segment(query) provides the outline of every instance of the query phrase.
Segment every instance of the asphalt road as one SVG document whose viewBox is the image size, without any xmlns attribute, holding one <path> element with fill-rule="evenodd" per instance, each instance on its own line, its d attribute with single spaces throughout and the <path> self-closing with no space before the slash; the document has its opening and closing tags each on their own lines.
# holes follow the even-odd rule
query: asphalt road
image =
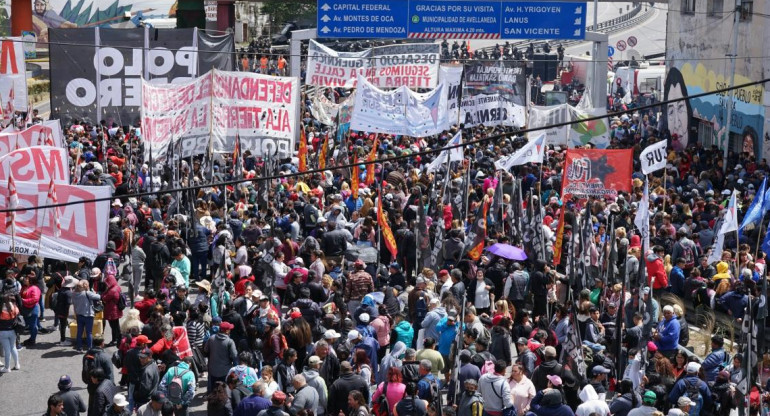
<svg viewBox="0 0 770 416">
<path fill-rule="evenodd" d="M 85 384 L 81 380 L 82 359 L 83 355 L 78 353 L 71 347 L 60 347 L 55 345 L 59 340 L 58 329 L 50 334 L 38 334 L 36 347 L 26 348 L 19 352 L 21 370 L 8 373 L 0 373 L 0 416 L 39 416 L 45 411 L 48 397 L 58 391 L 57 382 L 62 375 L 69 375 L 73 381 L 73 390 L 78 392 L 87 404 L 88 396 Z M 205 415 L 206 378 L 198 381 L 197 394 L 191 409 L 191 415 Z M 46 309 L 45 314 L 47 321 L 43 323 L 43 327 L 50 327 L 53 323 L 52 311 Z M 105 343 L 111 342 L 111 333 L 108 327 Z M 116 384 L 120 379 L 119 371 L 114 369 Z M 115 346 L 106 349 L 110 356 L 115 350 Z M 25 340 L 29 337 L 24 335 L 21 340 Z M 121 393 L 128 394 L 124 389 Z"/>
</svg>

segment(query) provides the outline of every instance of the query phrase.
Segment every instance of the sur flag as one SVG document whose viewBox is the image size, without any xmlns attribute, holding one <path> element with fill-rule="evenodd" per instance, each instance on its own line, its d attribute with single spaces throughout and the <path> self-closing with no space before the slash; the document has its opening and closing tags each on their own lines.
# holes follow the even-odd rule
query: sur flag
<svg viewBox="0 0 770 416">
<path fill-rule="evenodd" d="M 516 152 L 512 154 L 502 158 L 495 162 L 495 167 L 501 170 L 508 171 L 511 167 L 521 165 L 528 163 L 542 163 L 545 151 L 545 141 L 546 135 L 545 133 L 541 133 Z"/>
<path fill-rule="evenodd" d="M 329 133 L 327 132 L 322 143 L 321 147 L 319 151 L 318 161 L 319 165 L 319 169 L 325 169 L 326 167 L 326 160 L 327 156 L 328 148 Z"/>
<path fill-rule="evenodd" d="M 379 145 L 379 135 L 375 135 L 373 144 L 369 154 L 367 157 L 366 174 L 365 182 L 366 186 L 370 186 L 374 183 L 375 179 L 375 164 L 377 149 Z"/>
<path fill-rule="evenodd" d="M 721 258 L 724 245 L 725 234 L 738 230 L 737 212 L 736 205 L 737 202 L 736 197 L 736 193 L 734 190 L 725 213 L 721 220 L 721 225 L 716 237 L 713 249 L 708 259 L 709 264 L 720 260 Z"/>
<path fill-rule="evenodd" d="M 649 230 L 649 186 L 648 182 L 645 182 L 643 196 L 638 205 L 635 218 L 634 223 L 639 231 L 641 239 L 643 242 L 646 249 L 650 249 Z"/>
<path fill-rule="evenodd" d="M 377 220 L 381 230 L 381 234 L 385 245 L 390 252 L 393 259 L 395 259 L 398 251 L 396 242 L 393 233 L 387 220 L 385 217 L 382 205 L 382 195 L 379 195 L 378 198 L 377 216 Z"/>
<path fill-rule="evenodd" d="M 9 230 L 12 237 L 15 237 L 16 231 L 16 211 L 14 211 L 18 208 L 19 202 L 15 181 L 11 172 L 9 172 L 8 181 L 8 191 L 9 197 L 7 209 L 11 210 L 6 213 L 6 230 Z"/>
<path fill-rule="evenodd" d="M 487 228 L 487 215 L 491 201 L 488 200 L 483 203 L 481 212 L 470 231 L 467 239 L 470 243 L 468 254 L 469 258 L 477 262 L 481 257 L 485 244 Z"/>
<path fill-rule="evenodd" d="M 665 167 L 667 160 L 666 148 L 667 144 L 667 140 L 662 140 L 647 147 L 640 153 L 641 169 L 643 174 L 647 175 Z"/>
<path fill-rule="evenodd" d="M 744 229 L 750 230 L 757 226 L 758 223 L 761 223 L 765 210 L 764 204 L 765 198 L 767 178 L 765 178 L 762 183 L 754 199 L 748 209 L 739 228 L 739 232 L 743 232 Z"/>
<path fill-rule="evenodd" d="M 360 171 L 359 165 L 357 159 L 357 155 L 358 154 L 354 153 L 353 158 L 353 164 L 351 180 L 351 190 L 354 202 L 358 200 L 359 189 Z"/>
<path fill-rule="evenodd" d="M 61 235 L 61 224 L 59 214 L 59 210 L 57 206 L 53 206 L 53 233 L 54 237 L 59 238 Z M 47 198 L 51 205 L 58 205 L 58 198 L 56 192 L 55 184 L 53 179 L 50 180 Z"/>
<path fill-rule="evenodd" d="M 303 172 L 307 171 L 307 158 L 308 156 L 307 141 L 305 133 L 304 128 L 300 128 L 300 140 L 298 153 L 299 161 L 299 171 Z"/>
<path fill-rule="evenodd" d="M 463 161 L 463 147 L 457 147 L 455 148 L 442 150 L 436 158 L 428 165 L 426 169 L 428 173 L 438 171 L 441 166 L 445 165 L 449 162 L 458 161 Z M 462 132 L 460 131 L 447 143 L 447 147 L 458 145 L 462 144 Z"/>
</svg>

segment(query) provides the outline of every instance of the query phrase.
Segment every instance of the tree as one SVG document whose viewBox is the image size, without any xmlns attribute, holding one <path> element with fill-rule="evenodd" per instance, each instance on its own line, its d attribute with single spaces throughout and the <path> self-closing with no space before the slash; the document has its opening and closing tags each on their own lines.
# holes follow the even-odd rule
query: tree
<svg viewBox="0 0 770 416">
<path fill-rule="evenodd" d="M 288 21 L 312 18 L 314 21 L 317 10 L 317 0 L 297 0 L 293 1 L 279 0 L 265 0 L 260 13 L 267 14 L 271 16 L 271 20 L 277 24 L 282 24 Z"/>
</svg>

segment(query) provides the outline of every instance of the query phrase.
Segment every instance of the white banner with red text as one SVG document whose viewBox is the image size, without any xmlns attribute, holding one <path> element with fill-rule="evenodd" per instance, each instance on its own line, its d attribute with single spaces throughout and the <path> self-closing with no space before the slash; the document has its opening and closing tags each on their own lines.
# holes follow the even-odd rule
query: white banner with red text
<svg viewBox="0 0 770 416">
<path fill-rule="evenodd" d="M 6 122 L 10 121 L 13 117 L 15 111 L 19 111 L 24 112 L 28 111 L 28 102 L 26 76 L 26 69 L 24 48 L 20 37 L 0 38 L 0 109 L 2 112 L 2 120 Z"/>
<path fill-rule="evenodd" d="M 26 129 L 20 131 L 10 126 L 0 132 L 0 156 L 6 155 L 15 150 L 35 146 L 46 146 L 63 147 L 63 135 L 61 126 L 58 120 L 49 120 L 40 124 L 36 124 Z"/>
<path fill-rule="evenodd" d="M 75 262 L 83 256 L 93 259 L 106 248 L 109 222 L 109 199 L 112 194 L 110 188 L 105 186 L 82 186 L 56 185 L 56 191 L 59 203 L 80 202 L 75 204 L 62 206 L 57 208 L 31 209 L 16 212 L 16 235 L 13 239 L 6 228 L 5 213 L 0 213 L 0 252 L 13 252 L 24 255 L 40 255 L 46 258 Z M 28 208 L 45 206 L 50 204 L 48 197 L 49 184 L 16 181 L 19 208 Z M 8 187 L 3 185 L 0 189 L 0 208 L 5 209 L 8 205 Z M 61 234 L 55 238 L 55 225 L 54 214 L 58 217 L 61 227 Z M 92 201 L 101 198 L 105 200 L 97 202 Z"/>
<path fill-rule="evenodd" d="M 0 184 L 6 184 L 10 173 L 15 180 L 19 181 L 49 184 L 52 178 L 57 185 L 68 185 L 70 181 L 69 159 L 67 149 L 61 147 L 45 146 L 35 146 L 16 150 L 0 158 Z"/>
</svg>

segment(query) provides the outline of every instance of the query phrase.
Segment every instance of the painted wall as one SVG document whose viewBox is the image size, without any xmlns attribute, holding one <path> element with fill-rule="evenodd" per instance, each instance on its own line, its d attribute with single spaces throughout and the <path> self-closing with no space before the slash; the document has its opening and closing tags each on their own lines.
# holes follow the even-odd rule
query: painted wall
<svg viewBox="0 0 770 416">
<path fill-rule="evenodd" d="M 674 96 L 679 92 L 678 86 L 672 82 L 680 75 L 684 82 L 684 88 L 688 96 L 727 87 L 731 70 L 730 60 L 725 57 L 731 51 L 734 19 L 731 9 L 732 1 L 724 1 L 724 12 L 715 16 L 707 16 L 708 1 L 698 1 L 695 14 L 683 14 L 678 11 L 678 7 L 669 9 L 667 22 L 666 45 L 667 66 L 675 70 L 669 70 L 665 85 L 674 90 Z M 754 14 L 750 20 L 739 23 L 738 40 L 738 55 L 733 86 L 765 78 L 769 61 L 765 57 L 770 34 L 770 25 L 766 25 L 767 19 L 759 14 L 770 13 L 770 7 L 764 2 L 754 1 Z M 731 133 L 750 137 L 745 148 L 761 155 L 770 155 L 770 143 L 764 139 L 767 129 L 768 103 L 765 89 L 760 85 L 733 90 L 733 111 L 730 129 Z M 730 101 L 726 94 L 715 94 L 690 100 L 687 110 L 692 117 L 711 121 L 716 132 L 724 132 L 727 121 L 727 107 Z M 690 133 L 688 139 L 690 143 L 697 139 L 697 135 Z M 732 148 L 743 147 L 734 138 Z M 690 122 L 690 127 L 696 127 L 697 123 Z M 668 124 L 678 124 L 675 119 Z M 668 118 L 669 111 L 663 111 Z M 721 146 L 723 134 L 719 139 Z"/>
</svg>

